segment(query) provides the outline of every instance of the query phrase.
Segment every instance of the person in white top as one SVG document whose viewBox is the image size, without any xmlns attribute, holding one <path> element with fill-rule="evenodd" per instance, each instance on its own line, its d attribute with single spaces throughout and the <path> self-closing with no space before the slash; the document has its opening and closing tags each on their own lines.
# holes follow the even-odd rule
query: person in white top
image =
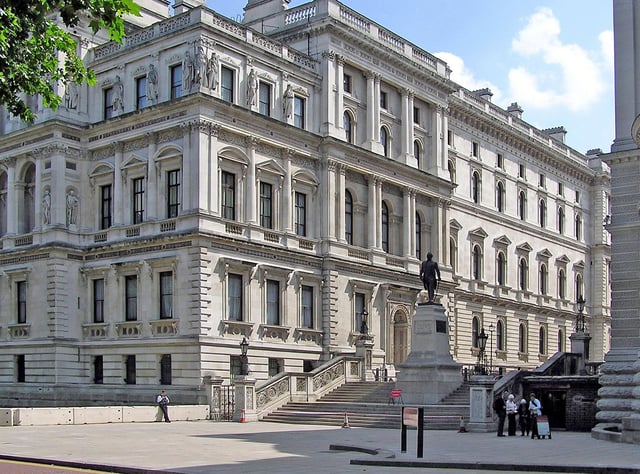
<svg viewBox="0 0 640 474">
<path fill-rule="evenodd" d="M 508 436 L 515 436 L 516 432 L 516 416 L 518 408 L 517 404 L 515 403 L 514 398 L 515 398 L 513 394 L 509 394 L 506 404 L 507 417 L 508 421 Z"/>
<path fill-rule="evenodd" d="M 159 407 L 161 408 L 165 422 L 170 422 L 170 421 L 168 413 L 169 397 L 167 395 L 165 390 L 162 390 L 158 396 L 157 397 L 156 401 Z"/>
<path fill-rule="evenodd" d="M 534 439 L 534 437 L 540 438 L 539 433 L 538 435 L 537 417 L 542 414 L 541 410 L 542 406 L 539 400 L 536 398 L 534 393 L 531 393 L 530 396 L 529 406 L 529 410 L 531 415 L 531 421 L 530 419 L 531 427 L 531 439 Z"/>
</svg>

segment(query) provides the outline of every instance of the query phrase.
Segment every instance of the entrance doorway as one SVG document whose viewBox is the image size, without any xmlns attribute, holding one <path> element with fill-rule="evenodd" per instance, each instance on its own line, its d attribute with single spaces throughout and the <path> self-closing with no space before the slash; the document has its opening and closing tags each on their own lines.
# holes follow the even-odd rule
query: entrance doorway
<svg viewBox="0 0 640 474">
<path fill-rule="evenodd" d="M 406 314 L 403 311 L 397 310 L 393 317 L 393 363 L 396 365 L 405 361 L 409 352 L 409 326 Z"/>
</svg>

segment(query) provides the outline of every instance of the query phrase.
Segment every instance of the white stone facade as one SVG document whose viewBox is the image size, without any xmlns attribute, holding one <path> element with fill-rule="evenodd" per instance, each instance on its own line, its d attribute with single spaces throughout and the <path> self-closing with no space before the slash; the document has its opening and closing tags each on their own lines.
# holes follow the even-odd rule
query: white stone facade
<svg viewBox="0 0 640 474">
<path fill-rule="evenodd" d="M 248 337 L 251 373 L 261 381 L 282 370 L 301 371 L 339 354 L 354 354 L 364 315 L 374 342 L 372 367 L 402 362 L 409 351 L 420 260 L 431 250 L 444 276 L 438 292 L 448 316 L 453 357 L 463 365 L 476 362 L 475 336 L 482 327 L 493 336 L 487 347 L 495 368 L 535 367 L 558 350 L 567 350 L 580 292 L 588 299 L 587 319 L 592 339 L 591 361 L 601 361 L 609 346 L 609 235 L 603 227 L 608 211 L 609 173 L 597 154 L 585 156 L 450 80 L 447 64 L 334 0 L 321 0 L 284 11 L 281 2 L 248 2 L 244 26 L 184 1 L 178 14 L 130 34 L 123 45 L 106 43 L 87 50 L 86 61 L 96 71 L 97 85 L 69 96 L 59 112 L 44 111 L 33 127 L 5 119 L 0 148 L 0 223 L 3 236 L 0 257 L 0 387 L 77 386 L 88 392 L 126 386 L 129 392 L 171 383 L 185 402 L 197 400 L 204 375 L 228 378 L 238 370 L 240 339 Z M 255 8 L 276 9 L 269 21 L 278 35 L 266 36 L 250 28 L 260 23 Z"/>
</svg>

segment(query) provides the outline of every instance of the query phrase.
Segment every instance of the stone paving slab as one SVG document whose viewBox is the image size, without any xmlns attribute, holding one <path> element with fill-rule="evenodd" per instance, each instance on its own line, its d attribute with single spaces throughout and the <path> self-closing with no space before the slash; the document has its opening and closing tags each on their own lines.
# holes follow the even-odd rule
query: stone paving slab
<svg viewBox="0 0 640 474">
<path fill-rule="evenodd" d="M 111 472 L 196 474 L 253 472 L 270 473 L 296 472 L 323 473 L 387 473 L 399 474 L 422 472 L 442 472 L 444 466 L 454 468 L 456 472 L 498 472 L 503 471 L 562 472 L 640 473 L 640 447 L 634 445 L 595 440 L 587 433 L 554 432 L 552 439 L 533 440 L 521 436 L 498 438 L 492 433 L 459 433 L 455 431 L 426 431 L 424 438 L 424 458 L 418 459 L 416 453 L 417 432 L 409 430 L 407 452 L 400 453 L 400 430 L 299 425 L 260 422 L 248 423 L 203 422 L 146 423 L 23 427 L 0 427 L 0 458 L 4 456 L 52 461 L 59 460 L 88 467 L 112 468 Z M 330 445 L 353 447 L 359 451 L 331 450 Z M 546 466 L 558 467 L 557 471 L 544 470 Z"/>
</svg>

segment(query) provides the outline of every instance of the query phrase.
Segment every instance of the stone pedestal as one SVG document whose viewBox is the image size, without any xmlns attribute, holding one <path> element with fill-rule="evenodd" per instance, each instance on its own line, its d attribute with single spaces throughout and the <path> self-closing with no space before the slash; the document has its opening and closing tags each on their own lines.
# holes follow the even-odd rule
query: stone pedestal
<svg viewBox="0 0 640 474">
<path fill-rule="evenodd" d="M 460 364 L 456 363 L 450 353 L 448 323 L 443 306 L 439 304 L 422 304 L 417 305 L 416 313 L 412 327 L 411 351 L 406 361 L 398 366 L 400 371 L 398 375 L 396 386 L 402 390 L 403 401 L 407 404 L 414 404 L 421 405 L 437 403 L 460 386 L 462 382 L 461 368 Z"/>
<path fill-rule="evenodd" d="M 356 356 L 363 360 L 361 376 L 361 381 L 374 381 L 375 376 L 372 370 L 372 355 L 374 344 L 372 336 L 364 334 L 362 334 L 356 343 Z"/>
<path fill-rule="evenodd" d="M 495 423 L 492 417 L 492 393 L 494 382 L 491 376 L 485 376 L 479 375 L 471 377 L 470 392 L 470 408 L 469 421 L 467 424 L 467 430 L 471 432 L 487 432 L 495 430 Z"/>
<path fill-rule="evenodd" d="M 242 421 L 243 409 L 244 411 L 244 421 L 249 422 L 258 421 L 256 407 L 255 386 L 257 380 L 250 376 L 239 375 L 234 378 L 235 392 L 235 396 L 233 421 Z"/>
<path fill-rule="evenodd" d="M 582 356 L 579 361 L 578 374 L 582 375 L 586 375 L 585 365 L 589 358 L 589 346 L 591 338 L 589 333 L 581 332 L 575 332 L 570 335 L 571 347 L 571 352 L 581 354 Z"/>
<path fill-rule="evenodd" d="M 203 378 L 203 383 L 205 387 L 207 400 L 210 410 L 210 419 L 217 420 L 220 418 L 221 396 L 221 389 L 223 382 L 223 378 L 219 377 L 213 377 L 208 375 Z"/>
</svg>

